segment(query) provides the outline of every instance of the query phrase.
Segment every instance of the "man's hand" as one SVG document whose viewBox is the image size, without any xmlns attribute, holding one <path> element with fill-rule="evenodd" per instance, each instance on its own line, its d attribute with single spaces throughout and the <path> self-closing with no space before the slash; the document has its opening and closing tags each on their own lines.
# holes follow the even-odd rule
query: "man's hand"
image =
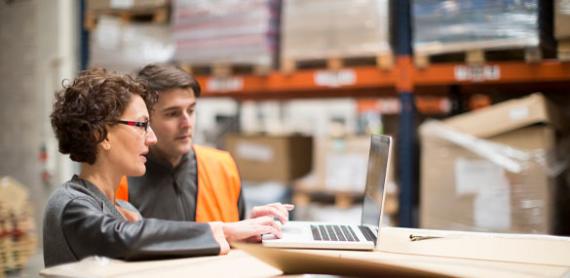
<svg viewBox="0 0 570 278">
<path fill-rule="evenodd" d="M 261 234 L 272 234 L 279 239 L 281 236 L 281 228 L 279 224 L 273 220 L 273 217 L 267 216 L 262 216 L 255 218 L 249 219 L 237 222 L 224 223 L 223 230 L 227 241 L 242 241 L 257 242 L 261 241 Z"/>
<path fill-rule="evenodd" d="M 273 203 L 268 205 L 258 206 L 254 207 L 251 212 L 249 218 L 256 218 L 266 216 L 276 218 L 283 224 L 287 223 L 289 216 L 289 211 L 294 210 L 294 205 L 290 204 Z"/>
</svg>

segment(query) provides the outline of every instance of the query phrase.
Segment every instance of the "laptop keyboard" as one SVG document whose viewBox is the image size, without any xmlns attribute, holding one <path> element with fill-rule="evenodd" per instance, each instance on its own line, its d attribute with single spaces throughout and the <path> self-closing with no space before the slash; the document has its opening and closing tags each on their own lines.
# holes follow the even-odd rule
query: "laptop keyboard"
<svg viewBox="0 0 570 278">
<path fill-rule="evenodd" d="M 358 226 L 361 231 L 365 237 L 368 241 L 376 242 L 376 236 L 371 230 L 371 229 L 365 226 Z"/>
<path fill-rule="evenodd" d="M 351 226 L 345 225 L 310 225 L 314 240 L 321 241 L 336 241 L 355 242 L 360 241 L 356 234 L 353 230 Z M 358 226 L 368 241 L 376 242 L 376 237 L 367 227 L 363 226 Z"/>
</svg>

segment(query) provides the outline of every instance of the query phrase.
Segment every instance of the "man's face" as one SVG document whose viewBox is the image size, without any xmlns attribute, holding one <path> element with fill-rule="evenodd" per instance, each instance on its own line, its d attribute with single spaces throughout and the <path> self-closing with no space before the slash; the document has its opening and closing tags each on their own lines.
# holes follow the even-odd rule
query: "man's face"
<svg viewBox="0 0 570 278">
<path fill-rule="evenodd" d="M 195 118 L 195 113 L 196 98 L 192 88 L 187 89 L 174 89 L 160 92 L 158 100 L 151 115 L 151 126 L 157 137 L 158 141 L 156 145 L 152 146 L 152 149 L 159 152 L 161 156 L 170 161 L 177 161 L 191 149 L 192 139 L 192 130 Z"/>
</svg>

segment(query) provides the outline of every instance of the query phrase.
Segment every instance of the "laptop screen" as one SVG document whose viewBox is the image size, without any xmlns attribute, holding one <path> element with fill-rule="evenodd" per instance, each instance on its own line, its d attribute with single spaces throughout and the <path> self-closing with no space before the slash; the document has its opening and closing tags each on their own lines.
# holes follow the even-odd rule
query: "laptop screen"
<svg viewBox="0 0 570 278">
<path fill-rule="evenodd" d="M 376 227 L 379 227 L 382 213 L 382 207 L 384 200 L 384 192 L 387 172 L 391 141 L 391 137 L 380 135 L 372 135 L 370 148 L 366 182 L 362 213 L 362 225 L 368 225 Z"/>
</svg>

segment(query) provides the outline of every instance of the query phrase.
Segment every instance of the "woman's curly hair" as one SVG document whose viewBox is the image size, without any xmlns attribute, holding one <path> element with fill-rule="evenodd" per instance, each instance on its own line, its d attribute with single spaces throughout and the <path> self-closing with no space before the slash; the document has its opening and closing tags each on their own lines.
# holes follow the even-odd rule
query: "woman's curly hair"
<svg viewBox="0 0 570 278">
<path fill-rule="evenodd" d="M 83 71 L 70 85 L 64 85 L 62 90 L 56 94 L 51 119 L 51 123 L 59 143 L 59 151 L 64 154 L 69 154 L 72 160 L 77 162 L 96 163 L 97 145 L 107 138 L 107 128 L 115 124 L 124 112 L 133 95 L 142 96 L 150 112 L 157 99 L 157 93 L 148 89 L 144 82 L 135 80 L 128 75 L 123 75 L 100 68 Z"/>
</svg>

